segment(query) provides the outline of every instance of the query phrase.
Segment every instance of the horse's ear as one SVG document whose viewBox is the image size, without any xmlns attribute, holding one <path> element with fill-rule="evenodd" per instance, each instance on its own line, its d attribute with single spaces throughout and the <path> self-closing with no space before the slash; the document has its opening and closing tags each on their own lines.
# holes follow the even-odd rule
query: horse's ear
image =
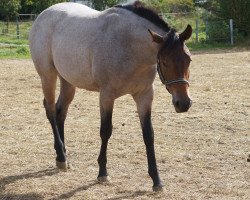
<svg viewBox="0 0 250 200">
<path fill-rule="evenodd" d="M 148 30 L 154 42 L 158 43 L 159 44 L 163 42 L 164 40 L 164 38 L 160 35 L 154 32 L 149 29 Z"/>
<path fill-rule="evenodd" d="M 191 37 L 192 33 L 192 27 L 188 24 L 186 28 L 179 36 L 180 40 L 184 41 L 189 39 Z"/>
</svg>

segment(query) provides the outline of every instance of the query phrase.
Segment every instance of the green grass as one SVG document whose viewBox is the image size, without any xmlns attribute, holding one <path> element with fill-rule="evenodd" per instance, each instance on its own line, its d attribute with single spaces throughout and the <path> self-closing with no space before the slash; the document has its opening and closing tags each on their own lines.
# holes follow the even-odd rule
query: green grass
<svg viewBox="0 0 250 200">
<path fill-rule="evenodd" d="M 1 21 L 0 22 L 0 59 L 11 58 L 30 58 L 30 54 L 28 44 L 28 36 L 32 23 L 32 21 L 20 21 L 19 24 L 19 33 L 20 35 L 18 40 L 17 38 L 16 33 L 16 26 L 17 28 L 16 22 L 9 22 L 8 28 L 8 32 L 7 30 L 7 26 L 5 22 Z"/>
<path fill-rule="evenodd" d="M 228 49 L 236 47 L 234 46 L 233 46 L 228 43 L 220 43 L 212 42 L 214 43 L 200 42 L 197 43 L 193 42 L 187 42 L 187 44 L 188 48 L 192 51 L 208 50 L 217 49 Z"/>
<path fill-rule="evenodd" d="M 4 48 L 6 49 L 0 48 L 0 59 L 14 59 L 18 58 L 16 59 L 30 58 L 30 54 L 28 48 L 21 48 L 17 47 L 19 48 Z M 22 52 L 27 52 L 28 50 L 28 53 L 24 53 Z"/>
<path fill-rule="evenodd" d="M 3 35 L 0 35 L 0 59 L 5 58 L 29 58 L 30 56 L 29 47 L 27 46 L 28 44 L 28 40 L 26 39 L 17 39 L 12 37 L 8 37 Z M 3 44 L 5 45 L 2 45 Z M 16 45 L 18 46 L 15 46 Z"/>
<path fill-rule="evenodd" d="M 4 36 L 0 35 L 0 43 L 3 43 L 1 44 L 0 45 L 0 59 L 3 58 L 29 58 L 30 56 L 29 46 L 27 46 L 28 44 L 28 40 L 19 40 L 11 38 L 6 38 L 6 36 Z M 5 45 L 2 45 L 3 44 Z"/>
</svg>

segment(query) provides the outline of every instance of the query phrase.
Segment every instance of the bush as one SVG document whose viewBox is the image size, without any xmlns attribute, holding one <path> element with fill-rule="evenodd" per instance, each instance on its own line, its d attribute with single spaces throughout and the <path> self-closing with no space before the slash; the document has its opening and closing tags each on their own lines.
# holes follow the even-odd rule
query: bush
<svg viewBox="0 0 250 200">
<path fill-rule="evenodd" d="M 218 21 L 210 21 L 209 20 L 207 29 L 208 39 L 209 41 L 220 42 L 230 41 L 230 35 L 229 22 L 222 20 Z"/>
<path fill-rule="evenodd" d="M 181 12 L 190 12 L 194 10 L 194 4 L 193 0 L 143 0 L 146 4 L 152 7 L 153 7 L 159 11 L 164 12 L 172 12 L 176 13 Z"/>
<path fill-rule="evenodd" d="M 28 55 L 29 54 L 29 50 L 28 47 L 24 46 L 21 46 L 17 48 L 16 53 L 20 55 Z"/>
</svg>

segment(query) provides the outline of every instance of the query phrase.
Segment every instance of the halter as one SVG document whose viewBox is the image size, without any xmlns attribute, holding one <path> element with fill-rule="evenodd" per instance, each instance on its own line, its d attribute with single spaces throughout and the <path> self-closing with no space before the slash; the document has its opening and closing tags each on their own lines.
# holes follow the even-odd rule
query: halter
<svg viewBox="0 0 250 200">
<path fill-rule="evenodd" d="M 162 73 L 160 65 L 160 61 L 158 57 L 157 62 L 157 70 L 161 81 L 166 87 L 168 90 L 167 86 L 174 84 L 179 84 L 177 83 L 183 84 L 187 84 L 189 87 L 189 82 L 185 79 L 184 78 L 180 78 L 173 80 L 169 80 L 169 81 L 165 79 Z"/>
</svg>

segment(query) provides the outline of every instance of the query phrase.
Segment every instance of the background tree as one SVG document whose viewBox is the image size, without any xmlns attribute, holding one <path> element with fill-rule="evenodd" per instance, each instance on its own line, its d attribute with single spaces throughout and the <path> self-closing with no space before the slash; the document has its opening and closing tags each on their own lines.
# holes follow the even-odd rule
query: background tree
<svg viewBox="0 0 250 200">
<path fill-rule="evenodd" d="M 119 0 L 93 0 L 91 1 L 93 5 L 93 7 L 97 10 L 103 10 L 107 7 L 111 7 L 119 3 L 121 1 Z"/>
<path fill-rule="evenodd" d="M 225 19 L 233 19 L 236 26 L 239 30 L 241 32 L 249 36 L 250 34 L 250 1 L 248 0 L 229 0 L 231 1 L 225 0 L 219 0 L 220 7 L 220 11 L 219 16 L 224 18 Z"/>
<path fill-rule="evenodd" d="M 193 11 L 195 7 L 194 6 L 194 1 L 192 0 L 143 0 L 141 1 L 148 5 L 155 8 L 157 10 L 163 12 L 189 12 Z"/>
<path fill-rule="evenodd" d="M 41 0 L 43 1 L 39 0 L 33 0 L 32 6 L 31 10 L 32 8 L 32 13 L 37 13 L 37 14 L 41 12 L 52 5 L 57 4 L 55 3 L 65 2 L 68 0 Z"/>
<path fill-rule="evenodd" d="M 33 11 L 34 0 L 20 0 L 21 7 L 19 11 L 19 13 L 23 13 L 27 14 L 36 13 L 34 12 Z"/>
<path fill-rule="evenodd" d="M 20 0 L 1 0 L 0 3 L 0 13 L 1 17 L 7 20 L 11 19 L 17 16 L 19 8 L 20 8 Z"/>
<path fill-rule="evenodd" d="M 200 0 L 194 0 L 194 2 L 195 6 L 204 8 L 206 10 L 209 12 L 213 13 L 214 14 L 218 14 L 218 13 L 220 9 L 220 7 L 219 0 L 206 0 L 208 1 Z"/>
<path fill-rule="evenodd" d="M 0 3 L 0 17 L 6 20 L 7 21 L 6 25 L 6 29 L 2 31 L 4 31 L 8 33 L 9 25 L 9 20 L 14 18 L 18 15 L 18 11 L 20 7 L 20 1 L 18 0 L 1 0 Z"/>
</svg>

